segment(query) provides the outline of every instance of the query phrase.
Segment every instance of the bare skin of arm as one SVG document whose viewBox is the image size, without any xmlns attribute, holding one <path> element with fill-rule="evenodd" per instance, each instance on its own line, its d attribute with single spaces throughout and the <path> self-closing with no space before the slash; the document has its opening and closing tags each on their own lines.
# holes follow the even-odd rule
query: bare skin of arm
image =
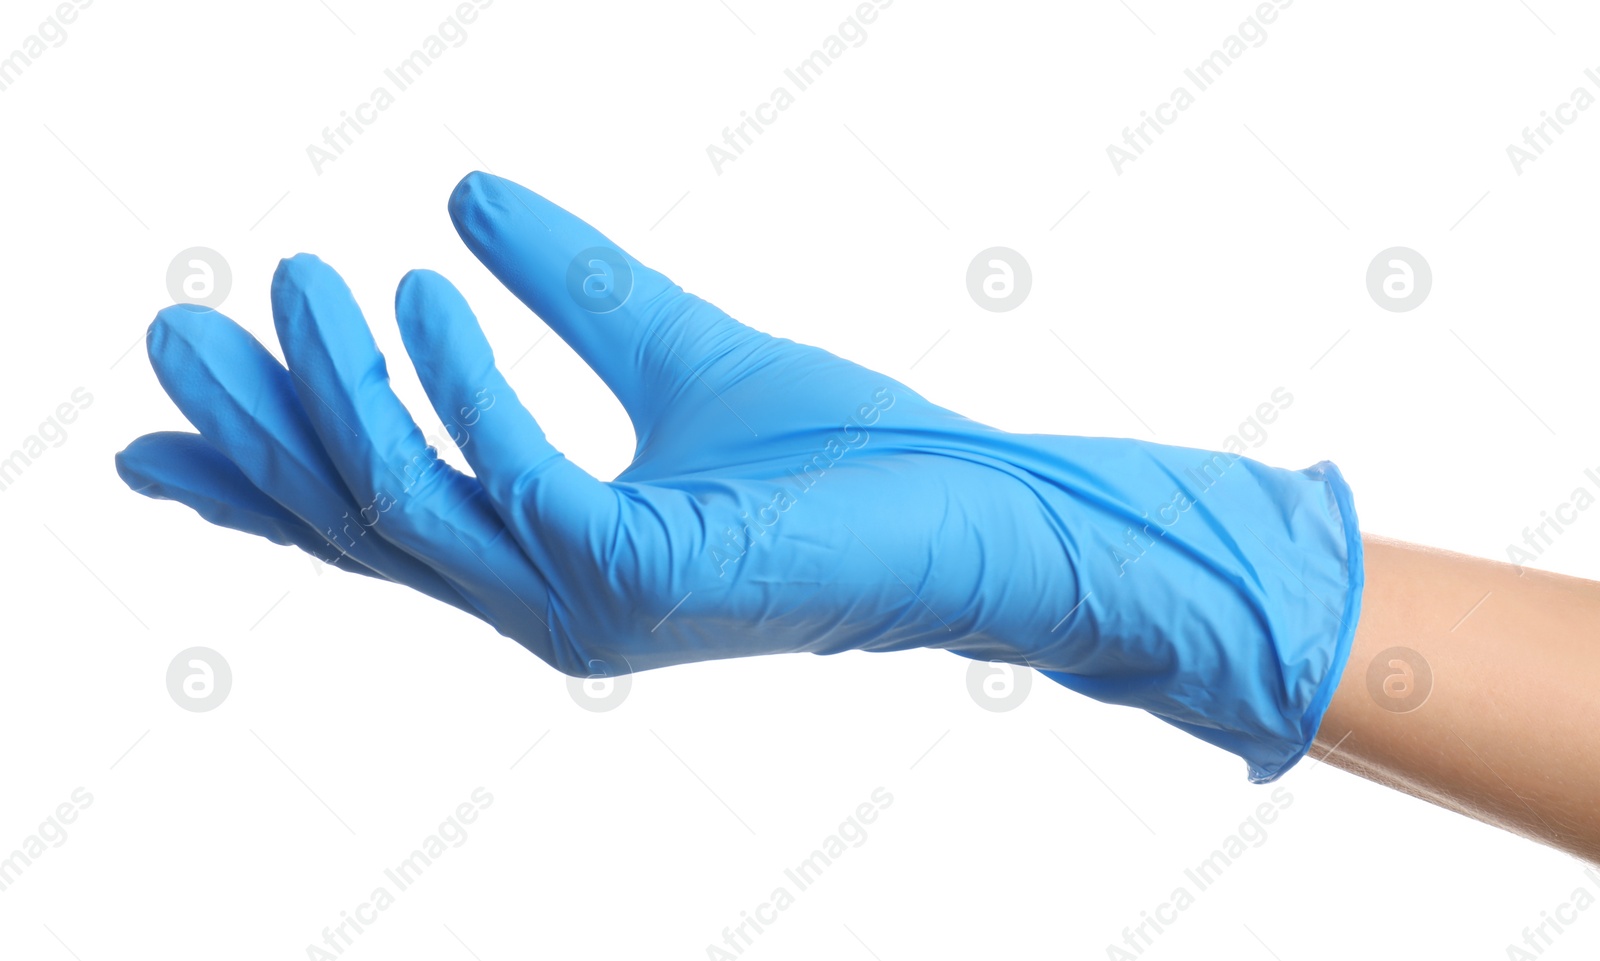
<svg viewBox="0 0 1600 961">
<path fill-rule="evenodd" d="M 1349 663 L 1317 736 L 1314 756 L 1364 777 L 1567 852 L 1592 863 L 1600 863 L 1600 583 L 1368 536 L 1364 537 L 1366 580 L 1362 611 Z"/>
</svg>

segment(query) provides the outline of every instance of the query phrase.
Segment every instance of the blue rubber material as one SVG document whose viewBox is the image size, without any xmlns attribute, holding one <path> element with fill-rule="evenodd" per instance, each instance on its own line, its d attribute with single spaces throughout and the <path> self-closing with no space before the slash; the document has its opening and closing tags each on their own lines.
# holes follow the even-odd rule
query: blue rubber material
<svg viewBox="0 0 1600 961">
<path fill-rule="evenodd" d="M 407 274 L 394 300 L 401 337 L 440 424 L 429 438 L 389 388 L 387 368 L 353 295 L 333 268 L 306 254 L 282 262 L 272 284 L 272 311 L 286 367 L 238 325 L 211 310 L 164 309 L 150 328 L 149 355 L 163 387 L 200 433 L 143 436 L 117 457 L 118 471 L 136 491 L 189 504 L 211 522 L 303 548 L 339 567 L 399 583 L 471 613 L 571 676 L 612 675 L 716 658 L 929 647 L 1032 667 L 1091 698 L 1144 709 L 1247 760 L 1252 780 L 1272 781 L 1304 754 L 1342 672 L 1360 609 L 1363 555 L 1350 491 L 1332 464 L 1285 471 L 1243 457 L 1123 439 L 1009 434 L 932 404 L 898 381 L 825 352 L 751 329 L 632 258 L 592 227 L 534 192 L 483 173 L 460 183 L 448 208 L 461 237 L 488 269 L 577 352 L 613 390 L 632 420 L 638 445 L 631 466 L 609 482 L 591 476 L 555 450 L 501 373 L 473 312 L 450 282 L 427 270 Z M 434 442 L 457 443 L 472 471 L 463 474 L 437 457 Z"/>
</svg>

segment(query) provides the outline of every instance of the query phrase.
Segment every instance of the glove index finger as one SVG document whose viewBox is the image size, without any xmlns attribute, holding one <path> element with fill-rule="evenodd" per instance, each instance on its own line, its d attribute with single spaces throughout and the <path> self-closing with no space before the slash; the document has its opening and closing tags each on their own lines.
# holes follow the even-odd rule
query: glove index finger
<svg viewBox="0 0 1600 961">
<path fill-rule="evenodd" d="M 637 427 L 643 427 L 654 409 L 650 397 L 686 376 L 715 334 L 741 326 L 721 311 L 685 293 L 666 276 L 640 263 L 592 226 L 529 189 L 486 173 L 472 173 L 462 180 L 450 197 L 449 212 L 461 238 L 490 271 L 567 342 L 617 395 Z"/>
<path fill-rule="evenodd" d="M 468 461 L 501 518 L 526 551 L 542 562 L 577 543 L 604 542 L 618 521 L 617 500 L 607 486 L 567 460 L 553 446 L 497 368 L 490 345 L 465 299 L 448 280 L 433 271 L 415 270 L 403 279 L 396 294 L 396 314 L 405 347 L 439 418 Z M 555 543 L 547 544 L 541 534 L 554 535 Z"/>
</svg>

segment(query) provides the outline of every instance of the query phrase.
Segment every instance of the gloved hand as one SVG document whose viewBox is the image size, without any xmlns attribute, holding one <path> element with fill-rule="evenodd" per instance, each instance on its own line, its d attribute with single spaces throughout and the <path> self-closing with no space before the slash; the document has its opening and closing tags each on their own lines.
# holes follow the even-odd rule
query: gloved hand
<svg viewBox="0 0 1600 961">
<path fill-rule="evenodd" d="M 976 658 L 1028 665 L 1095 699 L 1143 708 L 1248 760 L 1252 780 L 1273 780 L 1306 751 L 1344 666 L 1360 605 L 1362 550 L 1349 490 L 1331 463 L 1289 472 L 1240 457 L 1128 440 L 1005 433 L 936 406 L 895 380 L 825 352 L 748 328 L 625 254 L 593 228 L 528 189 L 479 173 L 457 187 L 449 211 L 463 239 L 488 268 L 586 360 L 623 402 L 638 435 L 633 463 L 611 483 L 593 478 L 554 449 L 503 378 L 471 309 L 443 277 L 423 270 L 405 276 L 395 301 L 403 341 L 437 414 L 472 466 L 471 477 L 442 462 L 388 386 L 386 368 L 352 295 L 335 271 L 307 254 L 282 262 L 272 285 L 273 312 L 288 371 L 242 329 L 213 311 L 167 308 L 150 327 L 149 354 L 161 383 L 201 435 L 149 434 L 118 455 L 120 475 L 139 492 L 186 502 L 211 521 L 304 548 L 343 567 L 405 584 L 475 614 L 565 673 L 610 675 L 708 659 L 786 652 L 942 648 Z"/>
</svg>

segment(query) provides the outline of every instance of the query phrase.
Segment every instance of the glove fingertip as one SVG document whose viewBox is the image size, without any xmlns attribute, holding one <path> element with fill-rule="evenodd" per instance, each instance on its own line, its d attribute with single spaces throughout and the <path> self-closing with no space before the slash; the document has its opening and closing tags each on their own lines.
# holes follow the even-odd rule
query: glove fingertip
<svg viewBox="0 0 1600 961">
<path fill-rule="evenodd" d="M 143 470 L 139 451 L 135 449 L 140 443 L 137 439 L 133 444 L 116 454 L 114 458 L 114 465 L 120 479 L 133 491 L 142 495 L 159 498 L 160 494 L 155 488 L 155 483 Z"/>
<path fill-rule="evenodd" d="M 454 294 L 459 298 L 459 294 L 453 284 L 440 274 L 430 269 L 418 268 L 410 271 L 403 277 L 396 291 L 396 313 L 403 326 L 408 317 L 414 317 L 426 313 L 438 304 L 440 298 Z"/>
<path fill-rule="evenodd" d="M 505 181 L 483 171 L 472 171 L 460 180 L 453 190 L 448 203 L 448 210 L 453 221 L 459 230 L 471 214 L 491 204 L 493 199 L 504 190 Z"/>
<path fill-rule="evenodd" d="M 219 316 L 212 308 L 191 304 L 175 304 L 159 310 L 147 329 L 146 336 L 147 352 L 153 363 L 166 353 L 174 337 L 191 338 L 200 331 L 200 325 Z"/>
</svg>

